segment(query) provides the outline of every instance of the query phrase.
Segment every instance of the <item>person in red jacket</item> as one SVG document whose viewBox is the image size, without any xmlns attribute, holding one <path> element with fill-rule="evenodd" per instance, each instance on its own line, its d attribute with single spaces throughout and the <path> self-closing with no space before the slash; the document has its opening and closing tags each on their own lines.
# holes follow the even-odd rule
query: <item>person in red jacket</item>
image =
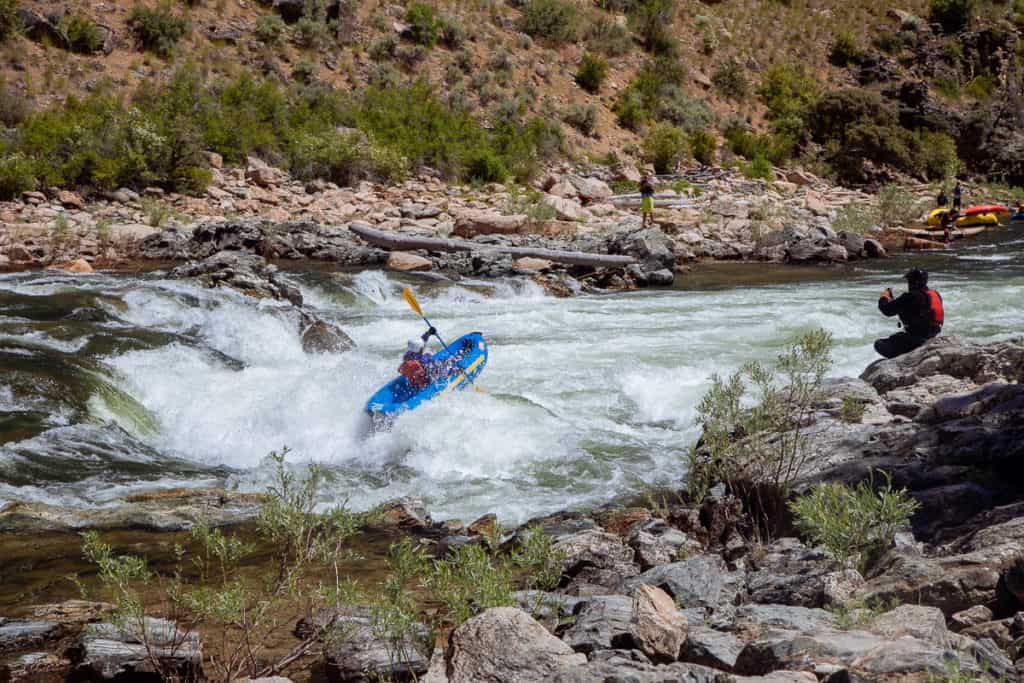
<svg viewBox="0 0 1024 683">
<path fill-rule="evenodd" d="M 928 273 L 920 268 L 913 268 L 905 276 L 908 283 L 908 291 L 895 299 L 891 288 L 884 290 L 878 302 L 879 310 L 888 317 L 899 316 L 903 331 L 884 339 L 874 341 L 874 349 L 885 358 L 893 358 L 906 353 L 921 346 L 940 332 L 944 321 L 944 310 L 941 296 L 938 292 L 927 287 Z"/>
<path fill-rule="evenodd" d="M 407 345 L 407 350 L 403 357 L 403 361 L 398 369 L 399 374 L 406 377 L 412 387 L 417 389 L 421 389 L 429 384 L 434 378 L 436 364 L 431 354 L 425 352 L 425 348 L 430 336 L 436 334 L 436 328 L 430 327 L 421 337 L 410 339 Z"/>
</svg>

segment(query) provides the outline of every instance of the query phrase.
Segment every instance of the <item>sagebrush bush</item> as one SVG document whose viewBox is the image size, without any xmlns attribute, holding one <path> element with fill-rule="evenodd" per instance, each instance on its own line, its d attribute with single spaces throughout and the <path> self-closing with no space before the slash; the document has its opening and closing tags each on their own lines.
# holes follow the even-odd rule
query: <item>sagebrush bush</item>
<svg viewBox="0 0 1024 683">
<path fill-rule="evenodd" d="M 441 25 L 435 10 L 432 6 L 423 2 L 412 2 L 407 8 L 405 16 L 405 23 L 409 26 L 407 34 L 412 41 L 429 48 L 435 45 L 440 35 Z"/>
<path fill-rule="evenodd" d="M 830 482 L 820 485 L 807 494 L 789 503 L 799 530 L 814 544 L 823 546 L 827 553 L 842 566 L 851 566 L 864 573 L 892 542 L 895 534 L 907 527 L 911 517 L 920 505 L 904 491 L 892 488 L 891 480 L 887 480 L 886 485 L 876 491 L 870 482 L 862 482 L 853 487 L 837 482 Z"/>
<path fill-rule="evenodd" d="M 687 76 L 687 69 L 675 55 L 664 55 L 647 60 L 627 87 L 621 92 L 614 109 L 621 126 L 637 131 L 652 118 L 654 113 L 663 99 L 667 101 L 675 97 Z"/>
<path fill-rule="evenodd" d="M 718 147 L 717 141 L 714 136 L 705 130 L 696 130 L 691 132 L 688 138 L 688 143 L 691 155 L 700 163 L 706 165 L 714 164 Z"/>
<path fill-rule="evenodd" d="M 4 42 L 18 30 L 21 24 L 17 11 L 20 4 L 19 0 L 0 0 L 0 43 Z"/>
<path fill-rule="evenodd" d="M 744 176 L 749 179 L 755 179 L 772 180 L 774 176 L 771 162 L 764 156 L 758 155 L 746 165 L 743 168 Z"/>
<path fill-rule="evenodd" d="M 829 59 L 832 64 L 840 67 L 859 62 L 863 56 L 863 52 L 857 42 L 853 34 L 848 31 L 845 31 L 838 34 L 835 38 L 832 44 L 829 55 Z"/>
<path fill-rule="evenodd" d="M 595 132 L 597 125 L 597 107 L 592 104 L 573 104 L 567 110 L 564 115 L 564 120 L 585 135 L 590 136 Z"/>
<path fill-rule="evenodd" d="M 687 150 L 687 143 L 685 135 L 682 130 L 669 124 L 658 124 L 652 128 L 643 141 L 644 159 L 653 165 L 656 173 L 673 173 L 685 155 Z"/>
<path fill-rule="evenodd" d="M 581 59 L 576 72 L 575 79 L 576 83 L 582 88 L 588 92 L 595 94 L 599 91 L 608 73 L 608 63 L 603 57 L 589 53 L 585 53 Z"/>
<path fill-rule="evenodd" d="M 635 89 L 627 88 L 619 97 L 614 107 L 614 112 L 620 125 L 627 129 L 637 132 L 645 125 L 650 118 L 650 113 L 645 107 L 641 96 Z"/>
<path fill-rule="evenodd" d="M 681 87 L 675 84 L 668 84 L 660 86 L 653 114 L 655 119 L 670 122 L 678 126 L 688 133 L 702 131 L 715 122 L 715 116 L 706 100 L 691 96 Z"/>
<path fill-rule="evenodd" d="M 932 21 L 941 25 L 944 30 L 950 33 L 958 31 L 966 27 L 973 17 L 975 6 L 974 0 L 930 0 L 930 11 L 929 16 Z"/>
<path fill-rule="evenodd" d="M 286 25 L 282 18 L 276 14 L 266 14 L 259 17 L 255 24 L 254 32 L 258 39 L 269 45 L 278 45 L 281 41 L 282 37 L 286 30 Z"/>
<path fill-rule="evenodd" d="M 711 79 L 715 87 L 720 94 L 730 99 L 741 101 L 747 98 L 750 92 L 750 85 L 745 72 L 745 67 L 733 57 L 719 66 L 713 73 Z"/>
<path fill-rule="evenodd" d="M 765 72 L 757 92 L 768 109 L 768 116 L 774 132 L 789 139 L 794 144 L 804 143 L 808 135 L 807 119 L 819 96 L 819 86 L 803 65 L 798 63 L 780 63 L 770 66 Z"/>
<path fill-rule="evenodd" d="M 676 41 L 671 29 L 676 13 L 676 0 L 641 0 L 630 13 L 630 22 L 635 32 L 639 35 L 646 50 L 657 55 L 674 53 L 676 46 Z"/>
<path fill-rule="evenodd" d="M 14 127 L 24 122 L 30 112 L 29 102 L 19 89 L 9 86 L 4 75 L 0 72 L 0 124 L 7 127 Z M 0 151 L 2 151 L 2 143 L 0 143 Z"/>
<path fill-rule="evenodd" d="M 518 26 L 519 30 L 535 38 L 557 43 L 569 42 L 575 39 L 578 33 L 579 25 L 579 11 L 575 3 L 570 0 L 527 0 L 523 6 Z"/>
<path fill-rule="evenodd" d="M 596 13 L 591 19 L 585 30 L 585 39 L 588 49 L 605 54 L 610 57 L 615 57 L 627 54 L 632 48 L 632 40 L 628 30 L 617 23 L 610 17 L 602 13 Z"/>
<path fill-rule="evenodd" d="M 438 27 L 440 40 L 450 49 L 456 49 L 462 47 L 466 41 L 467 35 L 466 30 L 457 18 L 449 16 L 443 16 L 438 19 Z"/>
<path fill-rule="evenodd" d="M 102 46 L 101 30 L 90 16 L 76 12 L 65 16 L 61 23 L 61 29 L 67 39 L 69 48 L 74 52 L 86 54 L 93 53 L 99 50 Z"/>
<path fill-rule="evenodd" d="M 184 17 L 173 13 L 169 2 L 154 8 L 149 8 L 142 6 L 136 6 L 130 15 L 129 20 L 133 33 L 140 47 L 145 50 L 150 50 L 163 57 L 169 56 L 178 42 L 187 35 L 190 29 L 189 21 Z"/>
</svg>

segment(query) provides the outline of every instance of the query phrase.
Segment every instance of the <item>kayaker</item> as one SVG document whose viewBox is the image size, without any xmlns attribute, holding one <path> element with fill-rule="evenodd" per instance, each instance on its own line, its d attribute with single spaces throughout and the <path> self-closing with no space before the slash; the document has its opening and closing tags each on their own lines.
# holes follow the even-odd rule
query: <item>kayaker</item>
<svg viewBox="0 0 1024 683">
<path fill-rule="evenodd" d="M 653 178 L 650 172 L 646 172 L 641 181 L 639 188 L 641 200 L 642 227 L 646 227 L 653 224 L 654 193 L 655 193 Z"/>
<path fill-rule="evenodd" d="M 963 188 L 959 180 L 958 180 L 953 190 L 953 209 L 959 211 L 962 207 L 962 202 Z"/>
<path fill-rule="evenodd" d="M 884 339 L 874 341 L 874 349 L 885 358 L 893 358 L 906 353 L 921 346 L 940 332 L 944 321 L 944 313 L 941 295 L 937 291 L 927 288 L 928 272 L 915 267 L 904 276 L 908 283 L 908 291 L 895 299 L 891 288 L 884 290 L 878 301 L 879 310 L 887 317 L 899 315 L 902 331 Z"/>
<path fill-rule="evenodd" d="M 948 200 L 947 196 L 945 192 L 945 187 L 941 188 L 936 201 L 938 207 L 943 207 L 947 206 Z"/>
<path fill-rule="evenodd" d="M 425 352 L 425 348 L 430 336 L 436 334 L 436 328 L 430 327 L 421 337 L 410 339 L 407 345 L 407 350 L 403 357 L 403 361 L 398 369 L 399 374 L 407 378 L 411 386 L 417 389 L 421 389 L 430 383 L 435 372 L 435 363 L 431 354 Z"/>
</svg>

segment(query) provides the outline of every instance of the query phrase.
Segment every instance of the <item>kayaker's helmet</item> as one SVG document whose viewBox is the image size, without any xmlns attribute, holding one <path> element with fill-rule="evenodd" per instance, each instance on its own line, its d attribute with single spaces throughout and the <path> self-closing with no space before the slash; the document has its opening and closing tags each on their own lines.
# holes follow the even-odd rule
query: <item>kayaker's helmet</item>
<svg viewBox="0 0 1024 683">
<path fill-rule="evenodd" d="M 407 347 L 407 351 L 413 353 L 418 353 L 422 350 L 424 346 L 424 342 L 419 338 L 412 338 L 408 340 Z"/>
<path fill-rule="evenodd" d="M 911 286 L 923 286 L 927 284 L 928 278 L 928 272 L 922 269 L 915 267 L 906 273 L 904 277 Z"/>
</svg>

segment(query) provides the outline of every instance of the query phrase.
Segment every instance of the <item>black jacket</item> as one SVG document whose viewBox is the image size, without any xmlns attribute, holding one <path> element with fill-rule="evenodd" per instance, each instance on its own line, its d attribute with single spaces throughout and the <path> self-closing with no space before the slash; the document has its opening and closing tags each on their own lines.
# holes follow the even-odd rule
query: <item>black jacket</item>
<svg viewBox="0 0 1024 683">
<path fill-rule="evenodd" d="M 911 335 L 924 338 L 932 338 L 941 331 L 941 326 L 934 323 L 927 288 L 908 291 L 895 299 L 880 298 L 878 304 L 879 310 L 888 317 L 898 315 L 905 331 Z"/>
</svg>

